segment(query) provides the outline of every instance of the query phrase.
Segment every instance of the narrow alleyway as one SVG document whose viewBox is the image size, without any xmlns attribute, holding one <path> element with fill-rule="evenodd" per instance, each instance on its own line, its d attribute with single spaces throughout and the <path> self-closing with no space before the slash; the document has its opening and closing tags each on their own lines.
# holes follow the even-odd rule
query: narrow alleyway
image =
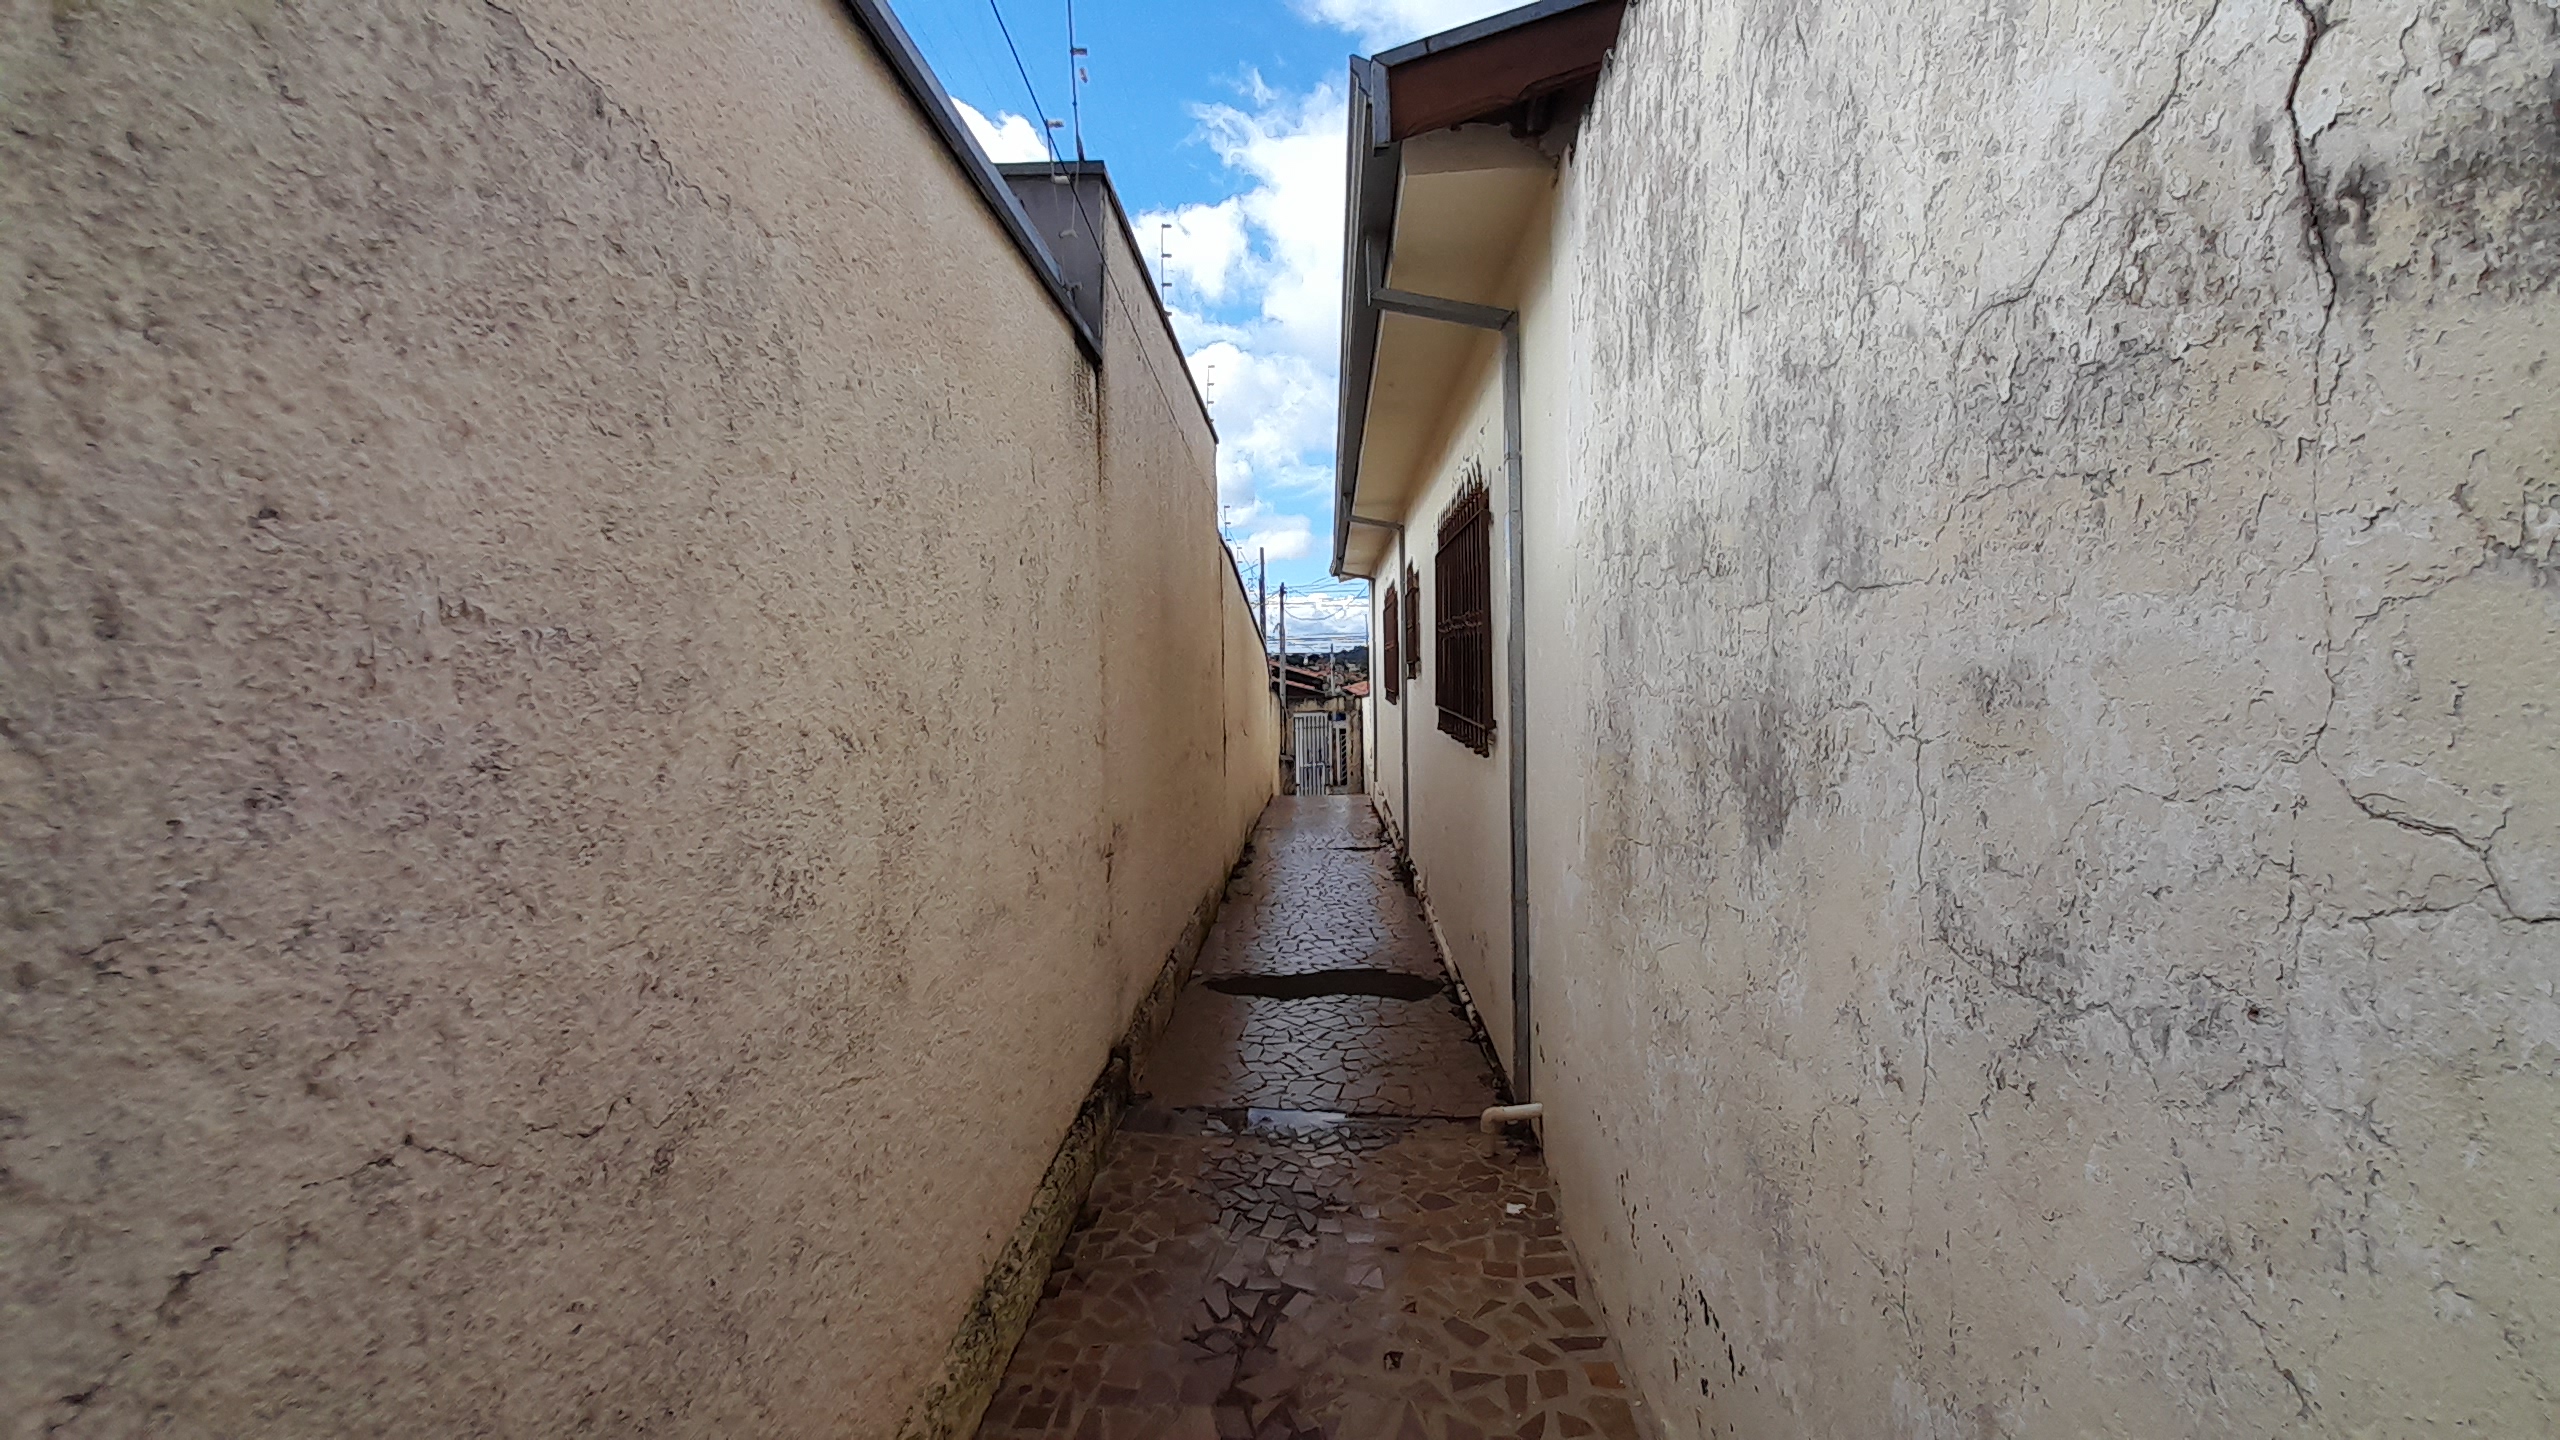
<svg viewBox="0 0 2560 1440">
<path fill-rule="evenodd" d="M 1083 1440 L 1456 1440 L 1650 1434 L 1557 1220 L 1554 1196 L 1538 1155 L 1476 1129 L 1475 1116 L 1499 1099 L 1493 1070 L 1448 984 L 1417 902 L 1396 884 L 1370 807 L 1354 796 L 1274 801 L 1101 1175 L 979 1433 L 982 1440 L 1045 1435 Z"/>
</svg>

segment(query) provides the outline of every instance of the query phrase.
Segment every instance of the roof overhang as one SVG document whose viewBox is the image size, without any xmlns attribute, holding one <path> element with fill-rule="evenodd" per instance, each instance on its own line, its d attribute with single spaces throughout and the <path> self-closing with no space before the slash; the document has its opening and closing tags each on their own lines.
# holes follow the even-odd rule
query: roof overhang
<svg viewBox="0 0 2560 1440">
<path fill-rule="evenodd" d="M 1542 141 L 1555 114 L 1594 83 L 1619 32 L 1627 0 L 1545 0 L 1370 57 L 1351 60 L 1349 89 L 1347 202 L 1333 571 L 1337 575 L 1374 573 L 1390 532 L 1352 522 L 1400 515 L 1430 451 L 1437 422 L 1493 339 L 1483 332 L 1381 311 L 1371 297 L 1382 287 L 1495 306 L 1526 232 L 1553 188 L 1553 160 Z"/>
</svg>

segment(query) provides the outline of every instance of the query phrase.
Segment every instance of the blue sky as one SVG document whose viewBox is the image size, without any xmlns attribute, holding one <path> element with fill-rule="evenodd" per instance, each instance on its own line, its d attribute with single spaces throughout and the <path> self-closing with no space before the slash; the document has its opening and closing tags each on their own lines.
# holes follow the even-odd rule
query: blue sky
<svg viewBox="0 0 2560 1440">
<path fill-rule="evenodd" d="M 1506 9 L 1511 0 L 1077 0 L 1073 13 L 1087 81 L 1080 89 L 1085 154 L 1107 163 L 1145 250 L 1167 249 L 1171 308 L 1195 373 L 1211 393 L 1220 436 L 1220 509 L 1250 579 L 1257 550 L 1269 553 L 1271 581 L 1291 586 L 1290 636 L 1365 638 L 1363 589 L 1328 579 L 1343 166 L 1343 81 L 1348 59 Z M 901 19 L 991 154 L 1000 161 L 1043 157 L 1040 118 L 1070 119 L 1066 0 L 893 0 Z M 1054 131 L 1063 154 L 1074 154 L 1071 130 Z"/>
</svg>

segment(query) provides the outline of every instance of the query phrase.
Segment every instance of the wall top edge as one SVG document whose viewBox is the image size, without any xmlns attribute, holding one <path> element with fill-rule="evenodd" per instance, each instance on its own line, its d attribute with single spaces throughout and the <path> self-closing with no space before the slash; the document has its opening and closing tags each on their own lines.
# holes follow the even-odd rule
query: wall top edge
<svg viewBox="0 0 2560 1440">
<path fill-rule="evenodd" d="M 904 89 L 1032 269 L 1089 360 L 1098 365 L 1101 359 L 1100 339 L 1078 313 L 1056 259 L 1040 241 L 1017 200 L 953 108 L 949 96 L 885 0 L 839 0 L 845 11 L 888 63 Z"/>
</svg>

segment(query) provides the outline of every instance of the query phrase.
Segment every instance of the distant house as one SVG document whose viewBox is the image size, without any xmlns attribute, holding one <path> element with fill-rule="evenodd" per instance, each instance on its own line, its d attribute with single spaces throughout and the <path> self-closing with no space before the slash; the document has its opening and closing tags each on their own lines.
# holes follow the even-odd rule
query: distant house
<svg viewBox="0 0 2560 1440">
<path fill-rule="evenodd" d="M 1368 770 L 1363 719 L 1368 688 L 1365 672 L 1333 657 L 1293 655 L 1285 666 L 1275 657 L 1271 662 L 1273 690 L 1282 692 L 1283 727 L 1282 782 L 1285 793 L 1358 792 L 1365 789 Z"/>
</svg>

